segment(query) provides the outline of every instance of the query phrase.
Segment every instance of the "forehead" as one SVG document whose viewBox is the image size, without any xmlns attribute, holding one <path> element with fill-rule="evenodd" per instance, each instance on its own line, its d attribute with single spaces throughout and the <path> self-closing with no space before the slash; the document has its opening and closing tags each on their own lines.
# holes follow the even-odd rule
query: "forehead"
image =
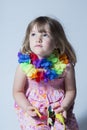
<svg viewBox="0 0 87 130">
<path fill-rule="evenodd" d="M 50 32 L 50 29 L 48 24 L 40 25 L 41 24 L 36 24 L 32 27 L 31 31 L 46 32 Z"/>
</svg>

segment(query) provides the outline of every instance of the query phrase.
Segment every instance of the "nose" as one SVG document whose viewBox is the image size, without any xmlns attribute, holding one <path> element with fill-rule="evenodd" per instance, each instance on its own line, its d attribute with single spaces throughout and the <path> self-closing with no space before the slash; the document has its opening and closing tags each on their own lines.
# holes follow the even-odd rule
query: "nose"
<svg viewBox="0 0 87 130">
<path fill-rule="evenodd" d="M 37 42 L 41 43 L 42 41 L 42 35 L 40 33 L 37 37 Z"/>
</svg>

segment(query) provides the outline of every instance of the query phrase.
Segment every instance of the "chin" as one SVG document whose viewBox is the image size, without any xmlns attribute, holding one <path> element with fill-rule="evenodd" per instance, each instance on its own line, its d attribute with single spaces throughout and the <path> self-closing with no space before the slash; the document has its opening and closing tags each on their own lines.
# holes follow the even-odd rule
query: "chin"
<svg viewBox="0 0 87 130">
<path fill-rule="evenodd" d="M 42 51 L 38 49 L 33 51 L 38 57 L 39 57 L 43 58 L 51 55 L 46 52 Z"/>
<path fill-rule="evenodd" d="M 36 55 L 41 56 L 43 57 L 44 55 L 43 56 L 44 52 L 42 51 L 40 51 L 36 50 L 38 51 L 33 51 Z"/>
</svg>

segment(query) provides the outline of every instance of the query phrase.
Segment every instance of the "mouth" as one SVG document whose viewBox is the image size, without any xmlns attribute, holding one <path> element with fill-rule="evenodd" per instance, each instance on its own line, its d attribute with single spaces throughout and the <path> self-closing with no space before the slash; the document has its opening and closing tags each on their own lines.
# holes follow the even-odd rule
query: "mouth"
<svg viewBox="0 0 87 130">
<path fill-rule="evenodd" d="M 37 45 L 34 47 L 40 47 L 41 49 L 42 45 Z"/>
</svg>

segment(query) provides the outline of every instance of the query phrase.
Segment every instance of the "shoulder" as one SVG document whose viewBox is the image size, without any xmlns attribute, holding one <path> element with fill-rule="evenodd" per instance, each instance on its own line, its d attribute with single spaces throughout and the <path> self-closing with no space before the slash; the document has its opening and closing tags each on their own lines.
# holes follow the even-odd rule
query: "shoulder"
<svg viewBox="0 0 87 130">
<path fill-rule="evenodd" d="M 75 72 L 75 69 L 73 64 L 72 63 L 68 63 L 66 66 L 65 73 L 66 78 L 68 76 L 74 76 Z"/>
<path fill-rule="evenodd" d="M 19 64 L 16 69 L 15 76 L 19 78 L 26 78 L 26 76 L 21 67 L 20 64 Z"/>
<path fill-rule="evenodd" d="M 16 69 L 16 73 L 17 72 L 23 73 L 22 69 L 20 65 L 19 63 Z"/>
<path fill-rule="evenodd" d="M 75 71 L 74 67 L 72 63 L 68 63 L 70 64 L 67 64 L 65 71 L 65 86 L 66 90 L 75 90 L 76 88 L 76 82 L 75 75 Z"/>
<path fill-rule="evenodd" d="M 25 85 L 27 80 L 26 76 L 23 72 L 19 64 L 16 69 L 14 80 L 13 87 L 14 87 L 14 91 L 24 90 Z"/>
</svg>

